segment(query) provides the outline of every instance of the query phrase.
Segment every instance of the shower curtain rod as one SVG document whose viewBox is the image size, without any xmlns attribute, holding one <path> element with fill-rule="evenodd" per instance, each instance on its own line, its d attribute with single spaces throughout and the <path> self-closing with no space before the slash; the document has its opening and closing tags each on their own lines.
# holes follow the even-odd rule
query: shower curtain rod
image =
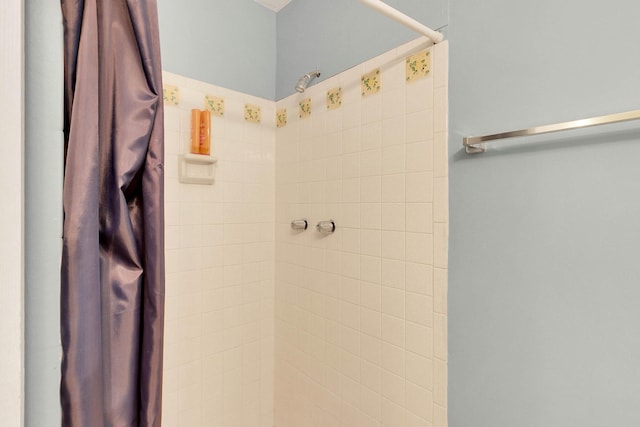
<svg viewBox="0 0 640 427">
<path fill-rule="evenodd" d="M 550 133 L 568 130 L 577 129 L 601 125 L 619 123 L 635 120 L 640 120 L 640 110 L 626 112 L 607 115 L 572 121 L 552 124 L 513 131 L 481 136 L 463 138 L 463 146 L 468 154 L 476 154 L 485 152 L 484 143 L 497 140 Z"/>
<path fill-rule="evenodd" d="M 424 35 L 433 41 L 434 45 L 444 40 L 443 34 L 432 29 L 420 23 L 414 19 L 395 9 L 380 0 L 357 0 L 362 3 L 382 13 L 392 19 L 406 26 L 411 29 Z"/>
</svg>

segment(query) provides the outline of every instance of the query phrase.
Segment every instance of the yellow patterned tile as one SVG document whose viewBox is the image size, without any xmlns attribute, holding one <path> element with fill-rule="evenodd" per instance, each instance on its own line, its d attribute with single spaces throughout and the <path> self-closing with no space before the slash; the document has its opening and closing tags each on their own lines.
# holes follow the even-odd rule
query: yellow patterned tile
<svg viewBox="0 0 640 427">
<path fill-rule="evenodd" d="M 375 94 L 379 92 L 381 88 L 381 78 L 380 69 L 378 68 L 368 73 L 363 75 L 361 79 L 361 89 L 363 97 L 370 95 Z"/>
<path fill-rule="evenodd" d="M 170 85 L 165 85 L 163 88 L 163 95 L 164 103 L 168 105 L 172 105 L 176 106 L 179 105 L 180 99 L 179 87 Z"/>
<path fill-rule="evenodd" d="M 285 108 L 276 111 L 276 124 L 278 128 L 280 128 L 286 126 L 287 122 L 287 112 Z"/>
<path fill-rule="evenodd" d="M 249 122 L 258 123 L 260 123 L 261 119 L 261 111 L 260 107 L 255 105 L 249 104 L 245 104 L 245 120 Z"/>
<path fill-rule="evenodd" d="M 430 51 L 425 50 L 408 57 L 407 56 L 406 63 L 406 81 L 410 82 L 426 76 L 430 73 L 431 67 L 431 62 Z"/>
<path fill-rule="evenodd" d="M 299 117 L 304 119 L 310 117 L 311 113 L 311 98 L 307 98 L 302 101 L 299 104 L 300 109 L 300 113 Z"/>
<path fill-rule="evenodd" d="M 327 109 L 330 110 L 336 109 L 340 107 L 342 103 L 342 87 L 337 87 L 327 91 L 326 99 L 327 105 Z"/>
<path fill-rule="evenodd" d="M 224 98 L 217 97 L 210 95 L 205 95 L 205 110 L 209 110 L 214 116 L 223 117 L 225 110 L 225 102 Z"/>
</svg>

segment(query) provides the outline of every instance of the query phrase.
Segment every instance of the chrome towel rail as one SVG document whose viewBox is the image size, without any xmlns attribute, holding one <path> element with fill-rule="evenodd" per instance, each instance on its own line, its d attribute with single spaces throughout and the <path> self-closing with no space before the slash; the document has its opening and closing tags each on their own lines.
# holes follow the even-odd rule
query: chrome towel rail
<svg viewBox="0 0 640 427">
<path fill-rule="evenodd" d="M 550 133 L 601 125 L 608 124 L 618 123 L 635 120 L 640 120 L 640 110 L 626 112 L 572 121 L 553 124 L 506 132 L 482 136 L 466 137 L 462 140 L 467 154 L 476 154 L 484 152 L 486 149 L 483 143 L 497 140 Z"/>
</svg>

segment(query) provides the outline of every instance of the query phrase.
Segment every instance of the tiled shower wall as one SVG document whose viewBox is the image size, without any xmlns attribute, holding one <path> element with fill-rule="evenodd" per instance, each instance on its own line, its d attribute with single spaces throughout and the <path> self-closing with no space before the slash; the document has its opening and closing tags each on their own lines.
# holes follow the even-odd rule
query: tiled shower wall
<svg viewBox="0 0 640 427">
<path fill-rule="evenodd" d="M 271 426 L 284 427 L 331 426 L 446 426 L 447 157 L 446 153 L 447 43 L 428 49 L 424 39 L 418 39 L 277 103 L 165 73 L 166 207 L 167 282 L 163 416 L 164 426 Z M 191 108 L 212 109 L 212 155 L 218 157 L 213 185 L 181 184 L 178 179 L 178 155 L 188 152 Z M 333 218 L 337 225 L 336 233 L 323 237 L 312 228 L 316 221 Z M 290 220 L 307 217 L 311 229 L 294 233 L 289 227 Z"/>
<path fill-rule="evenodd" d="M 274 284 L 274 187 L 275 115 L 273 102 L 191 80 L 164 72 L 165 99 L 166 247 L 166 310 L 164 368 L 163 426 L 225 426 L 273 426 Z M 218 157 L 213 185 L 181 184 L 178 180 L 178 155 L 189 151 L 191 108 L 205 109 L 205 96 L 214 97 L 212 117 L 212 154 Z M 255 123 L 255 116 L 245 119 L 245 104 L 259 108 L 263 118 L 260 123 Z"/>
<path fill-rule="evenodd" d="M 309 88 L 305 93 L 292 96 L 276 103 L 280 117 L 276 154 L 276 291 L 275 423 L 277 427 L 343 426 L 446 427 L 447 366 L 446 327 L 448 200 L 447 177 L 447 75 L 448 47 L 446 42 L 428 49 L 424 39 L 419 39 Z M 338 227 L 333 235 L 322 235 L 312 228 L 318 221 L 333 219 Z M 291 231 L 289 221 L 309 217 L 311 228 L 303 232 Z"/>
</svg>

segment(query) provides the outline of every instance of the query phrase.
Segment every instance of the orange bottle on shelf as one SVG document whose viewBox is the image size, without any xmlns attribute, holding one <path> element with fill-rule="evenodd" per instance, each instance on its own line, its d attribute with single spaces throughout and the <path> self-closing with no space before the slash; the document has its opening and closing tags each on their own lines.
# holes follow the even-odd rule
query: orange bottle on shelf
<svg viewBox="0 0 640 427">
<path fill-rule="evenodd" d="M 200 113 L 200 139 L 199 152 L 200 154 L 209 155 L 210 153 L 210 128 L 211 124 L 210 117 L 210 111 L 206 110 Z"/>
<path fill-rule="evenodd" d="M 194 154 L 200 154 L 200 130 L 201 126 L 200 119 L 201 112 L 197 109 L 191 109 L 191 141 L 190 152 Z"/>
</svg>

